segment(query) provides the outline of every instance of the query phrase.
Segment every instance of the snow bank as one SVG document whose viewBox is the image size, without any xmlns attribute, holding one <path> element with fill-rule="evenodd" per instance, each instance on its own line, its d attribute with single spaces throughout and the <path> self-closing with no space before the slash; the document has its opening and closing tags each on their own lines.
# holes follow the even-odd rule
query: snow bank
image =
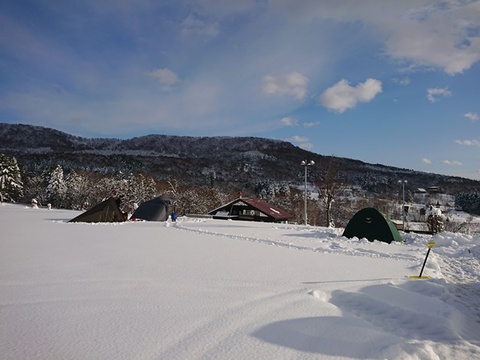
<svg viewBox="0 0 480 360">
<path fill-rule="evenodd" d="M 350 359 L 470 359 L 480 357 L 479 257 L 480 237 L 446 233 L 433 236 L 404 234 L 405 244 L 389 244 L 341 237 L 341 229 L 203 219 L 180 218 L 177 223 L 130 222 L 119 224 L 90 224 L 66 223 L 79 212 L 28 208 L 14 205 L 1 205 L 0 276 L 0 346 L 3 359 Z M 412 280 L 407 276 L 419 273 L 430 239 L 436 242 L 423 273 L 432 277 L 427 280 Z"/>
</svg>

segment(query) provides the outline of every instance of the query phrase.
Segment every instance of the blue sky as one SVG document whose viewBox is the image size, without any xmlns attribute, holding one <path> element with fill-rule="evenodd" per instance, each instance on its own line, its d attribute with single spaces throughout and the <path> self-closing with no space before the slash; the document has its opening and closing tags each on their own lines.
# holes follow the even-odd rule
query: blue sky
<svg viewBox="0 0 480 360">
<path fill-rule="evenodd" d="M 155 133 L 196 136 L 253 136 L 287 140 L 298 146 L 323 155 L 332 155 L 416 170 L 480 179 L 480 1 L 392 0 L 359 1 L 283 0 L 119 0 L 43 1 L 3 0 L 0 4 L 0 122 L 47 126 L 79 136 L 127 138 Z"/>
</svg>

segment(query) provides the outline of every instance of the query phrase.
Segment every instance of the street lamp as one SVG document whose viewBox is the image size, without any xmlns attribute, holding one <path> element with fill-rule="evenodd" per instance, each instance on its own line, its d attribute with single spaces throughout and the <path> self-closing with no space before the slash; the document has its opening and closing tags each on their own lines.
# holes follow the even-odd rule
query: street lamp
<svg viewBox="0 0 480 360">
<path fill-rule="evenodd" d="M 307 160 L 303 160 L 300 165 L 303 166 L 304 166 L 305 170 L 304 181 L 304 222 L 306 226 L 307 224 L 307 167 L 310 166 L 314 165 L 316 163 L 312 160 L 308 161 Z"/>
<path fill-rule="evenodd" d="M 405 185 L 407 182 L 407 180 L 400 180 L 397 182 L 402 184 L 402 222 L 402 230 L 405 231 Z"/>
</svg>

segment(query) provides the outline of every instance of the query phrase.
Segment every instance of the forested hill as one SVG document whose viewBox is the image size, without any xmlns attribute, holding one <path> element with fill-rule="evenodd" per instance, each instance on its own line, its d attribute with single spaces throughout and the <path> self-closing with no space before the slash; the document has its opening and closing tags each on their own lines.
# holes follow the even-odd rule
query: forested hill
<svg viewBox="0 0 480 360">
<path fill-rule="evenodd" d="M 0 152 L 15 157 L 28 173 L 39 173 L 54 165 L 60 164 L 66 172 L 73 170 L 84 170 L 103 174 L 132 173 L 140 172 L 154 176 L 158 180 L 174 179 L 193 186 L 216 187 L 222 189 L 237 189 L 241 191 L 253 190 L 257 184 L 267 182 L 287 183 L 302 185 L 304 170 L 300 164 L 301 160 L 313 160 L 317 163 L 309 169 L 309 181 L 314 181 L 322 178 L 331 162 L 331 157 L 309 152 L 284 141 L 253 137 L 198 137 L 155 135 L 149 135 L 125 140 L 113 139 L 94 139 L 78 137 L 56 130 L 39 126 L 8 124 L 0 123 Z M 407 180 L 410 189 L 440 186 L 449 194 L 480 189 L 480 181 L 402 169 L 344 158 L 335 158 L 336 180 L 348 186 L 355 186 L 374 193 L 398 193 L 398 179 Z"/>
</svg>

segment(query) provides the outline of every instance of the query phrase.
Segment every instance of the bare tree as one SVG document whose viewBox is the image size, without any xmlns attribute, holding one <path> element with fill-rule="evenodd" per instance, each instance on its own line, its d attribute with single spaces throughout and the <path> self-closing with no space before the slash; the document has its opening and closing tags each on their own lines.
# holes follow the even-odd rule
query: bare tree
<svg viewBox="0 0 480 360">
<path fill-rule="evenodd" d="M 319 193 L 319 198 L 320 206 L 324 209 L 325 215 L 326 226 L 330 226 L 333 225 L 332 212 L 332 205 L 336 199 L 341 195 L 345 188 L 339 179 L 339 171 L 338 162 L 336 158 L 332 156 L 323 175 L 320 175 L 316 183 Z"/>
<path fill-rule="evenodd" d="M 204 187 L 192 187 L 181 183 L 175 179 L 169 179 L 167 183 L 169 187 L 168 193 L 172 195 L 175 199 L 175 211 L 180 214 L 205 214 L 228 201 L 229 198 L 231 198 L 231 194 L 227 194 L 217 189 Z"/>
</svg>

